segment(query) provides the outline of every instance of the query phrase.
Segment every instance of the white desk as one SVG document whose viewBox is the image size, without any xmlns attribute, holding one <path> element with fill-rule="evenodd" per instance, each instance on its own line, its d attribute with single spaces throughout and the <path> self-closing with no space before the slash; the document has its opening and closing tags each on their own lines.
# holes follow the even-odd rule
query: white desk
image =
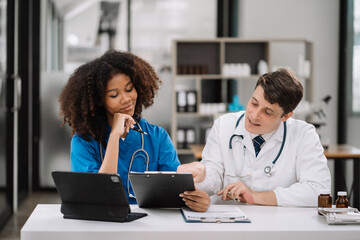
<svg viewBox="0 0 360 240">
<path fill-rule="evenodd" d="M 334 239 L 359 239 L 360 233 L 360 225 L 328 225 L 323 217 L 319 216 L 315 208 L 296 208 L 253 206 L 241 206 L 242 209 L 252 222 L 248 223 L 186 223 L 178 209 L 136 209 L 138 206 L 133 206 L 134 210 L 147 212 L 149 215 L 145 217 L 129 223 L 121 223 L 94 221 L 64 219 L 61 213 L 59 204 L 40 204 L 35 209 L 21 230 L 21 240 L 67 240 L 74 239 L 79 240 L 83 239 L 90 240 L 96 239 L 107 240 L 122 239 L 129 240 L 133 239 L 160 240 L 175 240 L 198 239 L 217 240 L 224 239 L 228 240 L 235 239 L 239 239 L 243 240 L 250 239 Z"/>
</svg>

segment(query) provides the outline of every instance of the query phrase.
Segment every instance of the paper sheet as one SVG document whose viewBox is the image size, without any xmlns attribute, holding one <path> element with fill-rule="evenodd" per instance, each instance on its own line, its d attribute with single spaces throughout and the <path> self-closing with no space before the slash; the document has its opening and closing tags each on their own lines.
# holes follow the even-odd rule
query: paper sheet
<svg viewBox="0 0 360 240">
<path fill-rule="evenodd" d="M 182 208 L 181 210 L 186 222 L 245 222 L 249 223 L 250 221 L 248 218 L 240 208 L 239 206 L 231 205 L 210 205 L 209 209 L 205 212 L 197 212 L 193 211 L 188 208 Z"/>
</svg>

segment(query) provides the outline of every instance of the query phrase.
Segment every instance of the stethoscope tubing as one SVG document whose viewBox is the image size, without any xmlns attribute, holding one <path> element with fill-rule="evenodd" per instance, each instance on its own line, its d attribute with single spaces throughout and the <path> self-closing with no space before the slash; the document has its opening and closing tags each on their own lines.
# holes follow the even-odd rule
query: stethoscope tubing
<svg viewBox="0 0 360 240">
<path fill-rule="evenodd" d="M 264 168 L 264 173 L 268 176 L 270 177 L 275 170 L 274 169 L 275 164 L 279 158 L 283 150 L 286 140 L 287 132 L 287 128 L 286 121 L 283 122 L 284 127 L 283 138 L 281 146 L 279 151 L 277 155 L 273 161 L 272 162 L 271 166 L 269 166 L 269 165 Z M 243 141 L 244 137 L 243 135 L 235 134 L 234 134 L 230 137 L 229 142 L 229 149 L 232 150 L 232 141 L 234 137 L 240 137 Z M 235 130 L 237 128 L 242 118 L 244 117 L 245 113 L 243 113 L 238 119 L 235 126 Z M 243 164 L 241 165 L 244 165 L 245 155 L 244 153 L 243 155 Z M 233 158 L 233 165 L 235 171 L 235 165 L 234 161 L 235 161 Z M 245 151 L 246 147 L 244 145 L 243 151 Z"/>
<path fill-rule="evenodd" d="M 144 171 L 148 171 L 149 163 L 149 156 L 147 152 L 144 148 L 144 133 L 146 132 L 143 132 L 141 127 L 139 123 L 137 121 L 136 124 L 138 128 L 141 131 L 137 131 L 141 134 L 141 148 L 135 151 L 132 155 L 130 162 L 128 171 L 127 186 L 128 193 L 130 198 L 135 198 L 135 196 L 134 195 L 130 193 L 130 174 L 133 162 L 137 153 L 143 152 L 145 155 L 146 156 L 141 155 L 144 159 L 145 157 L 146 166 L 146 170 Z M 101 162 L 103 162 L 102 144 L 100 141 L 100 152 Z"/>
</svg>

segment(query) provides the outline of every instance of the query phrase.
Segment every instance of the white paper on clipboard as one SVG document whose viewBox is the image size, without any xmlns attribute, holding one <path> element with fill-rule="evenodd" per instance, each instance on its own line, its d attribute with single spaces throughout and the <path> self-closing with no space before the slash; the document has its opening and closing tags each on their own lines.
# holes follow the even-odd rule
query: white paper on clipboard
<svg viewBox="0 0 360 240">
<path fill-rule="evenodd" d="M 209 209 L 205 212 L 197 212 L 193 211 L 186 207 L 180 209 L 182 213 L 186 222 L 202 222 L 207 223 L 205 222 L 214 223 L 248 223 L 252 222 L 249 219 L 240 208 L 239 206 L 233 205 L 210 205 Z"/>
</svg>

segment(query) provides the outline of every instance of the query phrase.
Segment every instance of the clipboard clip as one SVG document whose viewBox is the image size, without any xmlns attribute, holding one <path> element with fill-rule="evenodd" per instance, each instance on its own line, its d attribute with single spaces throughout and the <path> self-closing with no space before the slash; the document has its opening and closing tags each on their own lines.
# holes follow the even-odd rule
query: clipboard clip
<svg viewBox="0 0 360 240">
<path fill-rule="evenodd" d="M 233 223 L 235 222 L 235 219 L 233 218 L 203 218 L 205 219 L 201 219 L 200 221 L 206 223 Z"/>
</svg>

